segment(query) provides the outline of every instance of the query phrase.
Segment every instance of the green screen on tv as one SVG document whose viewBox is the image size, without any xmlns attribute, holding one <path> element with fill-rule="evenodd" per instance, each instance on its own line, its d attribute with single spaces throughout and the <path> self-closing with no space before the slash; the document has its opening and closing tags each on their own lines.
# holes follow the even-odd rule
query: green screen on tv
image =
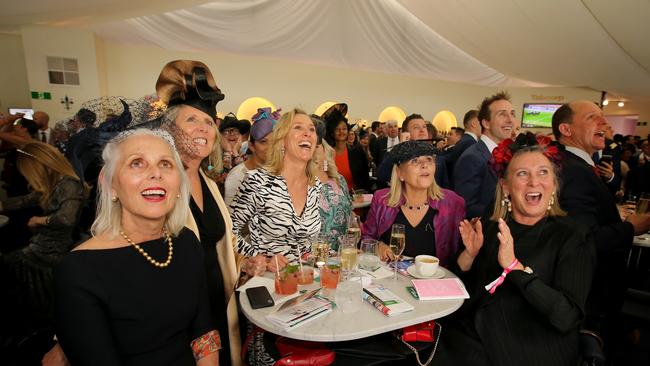
<svg viewBox="0 0 650 366">
<path fill-rule="evenodd" d="M 539 103 L 527 103 L 523 105 L 522 122 L 522 128 L 551 128 L 552 118 L 554 112 L 563 104 Z"/>
</svg>

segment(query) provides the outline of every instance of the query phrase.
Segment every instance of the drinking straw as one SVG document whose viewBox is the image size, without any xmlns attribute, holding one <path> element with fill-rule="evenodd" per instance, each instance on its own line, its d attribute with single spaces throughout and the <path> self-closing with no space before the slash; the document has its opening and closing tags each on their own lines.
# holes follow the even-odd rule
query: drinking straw
<svg viewBox="0 0 650 366">
<path fill-rule="evenodd" d="M 276 254 L 274 257 L 276 265 L 276 273 L 278 277 L 278 279 L 281 279 L 280 274 L 279 268 L 279 264 L 278 259 Z"/>
<path fill-rule="evenodd" d="M 299 268 L 301 275 L 301 279 L 303 283 L 305 281 L 304 274 L 301 257 L 300 244 L 298 244 L 297 246 L 298 256 Z"/>
</svg>

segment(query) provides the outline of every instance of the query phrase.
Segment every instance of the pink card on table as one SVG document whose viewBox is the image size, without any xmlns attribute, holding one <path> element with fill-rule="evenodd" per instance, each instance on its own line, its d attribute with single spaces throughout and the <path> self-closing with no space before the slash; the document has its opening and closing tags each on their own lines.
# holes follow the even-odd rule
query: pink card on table
<svg viewBox="0 0 650 366">
<path fill-rule="evenodd" d="M 469 296 L 462 282 L 457 278 L 447 278 L 445 279 L 416 279 L 412 280 L 413 285 L 416 290 L 420 300 L 458 299 L 467 299 Z"/>
</svg>

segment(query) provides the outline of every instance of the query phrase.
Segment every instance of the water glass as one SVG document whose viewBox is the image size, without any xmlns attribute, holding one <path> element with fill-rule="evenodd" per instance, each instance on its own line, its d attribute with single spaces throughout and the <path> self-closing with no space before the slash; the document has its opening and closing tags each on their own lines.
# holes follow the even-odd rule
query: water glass
<svg viewBox="0 0 650 366">
<path fill-rule="evenodd" d="M 360 281 L 356 280 L 348 280 L 339 284 L 335 296 L 335 300 L 337 307 L 341 309 L 344 314 L 353 313 L 359 310 L 363 301 L 362 292 L 362 285 Z"/>
<path fill-rule="evenodd" d="M 379 248 L 377 240 L 373 239 L 362 239 L 360 249 L 360 254 L 358 260 L 358 264 L 360 268 L 369 271 L 374 271 L 379 268 L 381 264 L 380 259 L 379 252 Z"/>
<path fill-rule="evenodd" d="M 643 214 L 650 213 L 650 193 L 642 193 L 639 198 L 639 200 L 636 206 L 636 214 Z"/>
</svg>

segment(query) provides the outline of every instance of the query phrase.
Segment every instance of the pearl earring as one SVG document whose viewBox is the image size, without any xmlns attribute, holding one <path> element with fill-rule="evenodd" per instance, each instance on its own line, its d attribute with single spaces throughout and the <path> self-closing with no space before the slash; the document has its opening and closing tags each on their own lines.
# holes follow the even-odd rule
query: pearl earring
<svg viewBox="0 0 650 366">
<path fill-rule="evenodd" d="M 512 212 L 512 207 L 511 202 L 508 196 L 505 196 L 501 201 L 501 205 L 502 207 L 507 206 L 507 210 L 508 212 Z"/>
<path fill-rule="evenodd" d="M 118 198 L 115 196 L 114 195 L 111 199 L 112 202 L 115 203 L 118 201 Z"/>
<path fill-rule="evenodd" d="M 551 210 L 553 205 L 555 201 L 555 192 L 552 192 L 552 196 L 550 200 L 549 201 L 547 208 L 548 212 L 549 211 Z"/>
<path fill-rule="evenodd" d="M 328 171 L 328 162 L 329 161 L 325 160 L 323 162 L 323 171 L 326 172 Z"/>
</svg>

